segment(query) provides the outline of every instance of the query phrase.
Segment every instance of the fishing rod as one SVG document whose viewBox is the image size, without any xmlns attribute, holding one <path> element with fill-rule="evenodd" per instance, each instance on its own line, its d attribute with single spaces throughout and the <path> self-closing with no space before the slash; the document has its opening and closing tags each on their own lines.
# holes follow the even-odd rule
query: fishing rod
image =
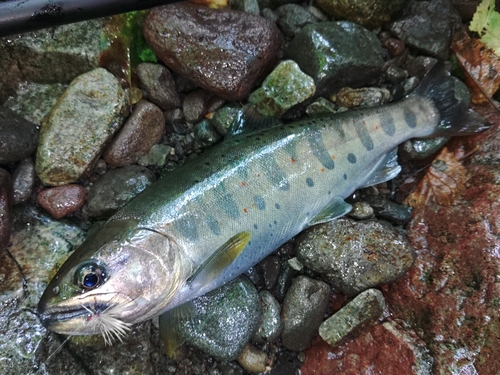
<svg viewBox="0 0 500 375">
<path fill-rule="evenodd" d="M 12 35 L 54 26 L 103 17 L 126 12 L 141 10 L 157 6 L 182 1 L 180 0 L 0 0 L 0 37 Z"/>
</svg>

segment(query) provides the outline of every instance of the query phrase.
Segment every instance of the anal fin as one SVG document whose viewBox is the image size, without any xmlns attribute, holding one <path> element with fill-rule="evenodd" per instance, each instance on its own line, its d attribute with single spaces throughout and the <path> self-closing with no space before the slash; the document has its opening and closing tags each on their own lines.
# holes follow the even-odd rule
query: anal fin
<svg viewBox="0 0 500 375">
<path fill-rule="evenodd" d="M 399 174 L 401 170 L 401 166 L 397 162 L 397 148 L 389 152 L 382 158 L 366 180 L 361 188 L 370 186 L 391 180 Z"/>
<path fill-rule="evenodd" d="M 332 200 L 323 210 L 310 221 L 309 226 L 314 225 L 331 221 L 339 217 L 343 216 L 351 211 L 352 207 L 350 204 L 346 203 L 342 197 L 336 195 Z"/>
<path fill-rule="evenodd" d="M 160 339 L 164 346 L 165 351 L 171 359 L 176 349 L 184 343 L 184 339 L 181 333 L 181 324 L 191 318 L 194 314 L 195 308 L 191 301 L 174 308 L 160 315 L 159 320 Z"/>
</svg>

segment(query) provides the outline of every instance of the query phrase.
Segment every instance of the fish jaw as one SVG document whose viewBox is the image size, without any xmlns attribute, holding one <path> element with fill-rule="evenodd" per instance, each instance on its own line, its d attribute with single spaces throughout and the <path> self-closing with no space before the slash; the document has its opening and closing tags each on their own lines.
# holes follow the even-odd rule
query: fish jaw
<svg viewBox="0 0 500 375">
<path fill-rule="evenodd" d="M 38 307 L 38 313 L 43 325 L 51 331 L 62 334 L 81 335 L 102 333 L 108 342 L 112 336 L 121 338 L 131 325 L 148 319 L 162 312 L 182 285 L 186 277 L 185 267 L 176 243 L 167 236 L 155 231 L 140 227 L 136 223 L 132 226 L 127 225 L 123 232 L 110 237 L 103 236 L 100 232 L 109 230 L 109 222 L 92 237 L 86 240 L 68 259 L 49 284 L 41 298 Z M 108 239 L 104 242 L 95 240 L 95 236 Z M 97 249 L 88 248 L 97 243 L 101 246 Z"/>
</svg>

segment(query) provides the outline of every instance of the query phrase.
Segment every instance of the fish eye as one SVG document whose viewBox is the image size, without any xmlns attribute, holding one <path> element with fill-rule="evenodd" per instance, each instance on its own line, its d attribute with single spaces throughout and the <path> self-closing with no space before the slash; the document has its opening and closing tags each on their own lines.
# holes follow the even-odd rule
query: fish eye
<svg viewBox="0 0 500 375">
<path fill-rule="evenodd" d="M 107 277 L 106 267 L 100 262 L 94 260 L 90 260 L 79 265 L 75 272 L 74 279 L 74 283 L 84 291 L 88 291 L 96 288 L 106 281 Z"/>
</svg>

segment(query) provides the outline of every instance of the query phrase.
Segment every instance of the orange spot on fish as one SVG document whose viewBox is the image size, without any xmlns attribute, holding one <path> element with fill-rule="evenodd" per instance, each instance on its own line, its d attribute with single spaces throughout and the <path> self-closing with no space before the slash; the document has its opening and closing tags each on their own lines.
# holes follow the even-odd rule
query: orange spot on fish
<svg viewBox="0 0 500 375">
<path fill-rule="evenodd" d="M 244 213 L 248 213 L 248 211 L 245 207 L 243 210 Z"/>
<path fill-rule="evenodd" d="M 379 130 L 379 126 L 377 126 L 376 125 L 375 130 Z"/>
<path fill-rule="evenodd" d="M 335 159 L 335 155 L 332 155 L 332 159 Z"/>
<path fill-rule="evenodd" d="M 244 186 L 242 187 L 246 186 L 246 182 L 244 180 L 242 183 L 241 181 L 241 186 Z"/>
<path fill-rule="evenodd" d="M 291 158 L 291 162 L 294 163 L 296 160 L 293 158 Z"/>
<path fill-rule="evenodd" d="M 324 172 L 326 170 L 323 168 L 322 167 L 321 172 Z"/>
</svg>

